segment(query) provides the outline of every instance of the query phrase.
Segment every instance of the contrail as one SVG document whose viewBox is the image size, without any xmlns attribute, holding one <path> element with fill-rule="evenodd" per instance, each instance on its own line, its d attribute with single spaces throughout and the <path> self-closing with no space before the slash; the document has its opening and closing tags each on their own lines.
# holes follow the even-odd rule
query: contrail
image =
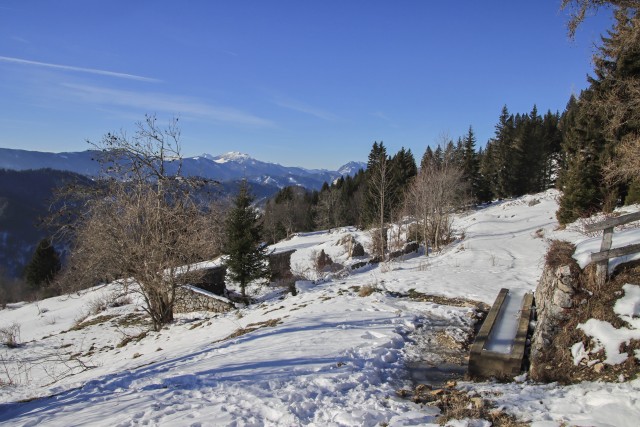
<svg viewBox="0 0 640 427">
<path fill-rule="evenodd" d="M 56 64 L 46 63 L 11 57 L 0 56 L 0 61 L 5 62 L 49 68 L 65 70 L 79 72 L 102 75 L 107 76 L 126 79 L 149 82 L 160 82 L 161 80 L 153 78 L 145 77 L 131 74 L 115 72 L 104 70 Z"/>
</svg>

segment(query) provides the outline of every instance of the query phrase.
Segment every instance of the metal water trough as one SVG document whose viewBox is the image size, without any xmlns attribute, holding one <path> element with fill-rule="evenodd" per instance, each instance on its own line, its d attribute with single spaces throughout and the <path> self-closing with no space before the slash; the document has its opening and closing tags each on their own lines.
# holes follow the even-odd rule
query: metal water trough
<svg viewBox="0 0 640 427">
<path fill-rule="evenodd" d="M 495 351 L 490 343 L 496 334 L 498 323 L 510 319 L 503 319 L 506 306 L 505 302 L 509 294 L 509 290 L 502 288 L 478 333 L 470 351 L 469 366 L 469 376 L 475 379 L 502 378 L 512 378 L 521 373 L 525 352 L 527 335 L 532 312 L 533 298 L 532 293 L 526 293 L 523 297 L 519 311 L 515 334 L 510 343 L 506 343 L 507 351 Z"/>
</svg>

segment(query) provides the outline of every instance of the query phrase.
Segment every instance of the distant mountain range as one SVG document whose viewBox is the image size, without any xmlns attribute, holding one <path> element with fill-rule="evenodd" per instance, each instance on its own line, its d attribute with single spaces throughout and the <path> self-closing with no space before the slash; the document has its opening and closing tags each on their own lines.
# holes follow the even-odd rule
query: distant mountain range
<svg viewBox="0 0 640 427">
<path fill-rule="evenodd" d="M 182 159 L 182 175 L 187 176 L 197 176 L 222 182 L 235 181 L 245 178 L 251 182 L 281 188 L 292 185 L 302 186 L 309 189 L 319 189 L 325 181 L 330 183 L 342 176 L 348 175 L 353 176 L 359 169 L 366 168 L 366 163 L 358 162 L 349 162 L 336 171 L 309 169 L 298 167 L 288 167 L 273 163 L 260 161 L 238 152 L 230 152 L 222 155 L 214 156 L 207 154 Z M 80 152 L 52 153 L 0 148 L 0 169 L 17 170 L 32 170 L 46 168 L 62 171 L 68 171 L 91 177 L 99 176 L 102 166 L 95 160 L 99 152 L 92 150 Z M 169 162 L 169 166 L 173 166 L 173 162 Z"/>
<path fill-rule="evenodd" d="M 40 239 L 51 234 L 51 230 L 38 226 L 39 220 L 46 215 L 55 189 L 66 183 L 80 181 L 90 186 L 91 178 L 101 175 L 101 166 L 97 159 L 99 152 L 95 151 L 52 153 L 0 148 L 0 277 L 19 277 Z M 222 155 L 214 156 L 207 154 L 182 160 L 182 174 L 186 176 L 198 176 L 220 182 L 201 190 L 206 194 L 218 197 L 236 193 L 241 179 L 246 178 L 258 203 L 263 202 L 285 186 L 296 185 L 311 189 L 320 189 L 324 182 L 332 182 L 341 176 L 353 175 L 367 164 L 356 162 L 351 162 L 341 167 L 338 171 L 312 170 L 296 167 L 287 167 L 254 159 L 245 154 L 233 152 Z M 177 167 L 175 162 L 167 162 L 168 169 Z M 66 249 L 58 246 L 58 250 Z"/>
</svg>

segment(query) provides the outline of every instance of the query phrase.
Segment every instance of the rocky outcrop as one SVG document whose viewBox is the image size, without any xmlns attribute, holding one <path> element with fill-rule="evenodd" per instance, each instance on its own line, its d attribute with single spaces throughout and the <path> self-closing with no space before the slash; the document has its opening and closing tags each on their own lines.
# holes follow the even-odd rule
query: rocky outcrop
<svg viewBox="0 0 640 427">
<path fill-rule="evenodd" d="M 396 251 L 389 253 L 388 258 L 390 260 L 396 259 L 401 257 L 402 256 L 410 253 L 417 252 L 419 249 L 419 244 L 416 242 L 410 242 L 405 244 L 401 250 Z"/>
<path fill-rule="evenodd" d="M 270 271 L 270 280 L 273 282 L 278 282 L 284 284 L 289 284 L 295 282 L 291 269 L 291 255 L 297 250 L 292 250 L 269 254 L 268 259 Z"/>
<path fill-rule="evenodd" d="M 554 266 L 546 265 L 535 293 L 536 317 L 537 317 L 535 330 L 531 339 L 530 368 L 530 375 L 533 380 L 543 380 L 542 365 L 547 362 L 546 352 L 553 344 L 555 335 L 563 326 L 569 318 L 574 307 L 574 296 L 579 287 L 578 270 L 569 265 Z"/>
<path fill-rule="evenodd" d="M 343 237 L 334 244 L 338 245 L 342 245 L 346 249 L 348 257 L 351 258 L 363 257 L 366 256 L 366 252 L 362 244 L 356 240 L 355 235 L 350 234 Z"/>
</svg>

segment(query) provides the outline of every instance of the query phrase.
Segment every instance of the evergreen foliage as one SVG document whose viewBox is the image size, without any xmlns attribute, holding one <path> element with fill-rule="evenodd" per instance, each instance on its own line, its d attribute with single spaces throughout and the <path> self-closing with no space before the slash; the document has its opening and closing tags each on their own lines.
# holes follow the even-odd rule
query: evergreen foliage
<svg viewBox="0 0 640 427">
<path fill-rule="evenodd" d="M 437 156 L 431 148 L 430 146 L 427 146 L 425 152 L 422 157 L 420 167 L 421 170 L 428 168 L 430 164 L 431 165 L 435 163 L 436 157 Z"/>
<path fill-rule="evenodd" d="M 628 190 L 627 194 L 625 198 L 625 204 L 629 205 L 630 204 L 635 204 L 640 203 L 640 177 L 630 184 Z"/>
<path fill-rule="evenodd" d="M 636 199 L 636 182 L 640 173 L 640 87 L 640 17 L 637 5 L 612 3 L 616 6 L 614 27 L 602 39 L 602 43 L 594 57 L 594 75 L 589 77 L 590 86 L 580 94 L 579 99 L 572 99 L 562 120 L 564 165 L 559 186 L 563 191 L 557 216 L 562 224 L 601 209 L 611 211 L 620 202 L 632 202 Z"/>
<path fill-rule="evenodd" d="M 411 179 L 417 175 L 418 171 L 415 159 L 410 149 L 406 150 L 403 146 L 391 159 L 392 178 L 394 181 L 394 185 L 399 189 L 405 188 L 409 183 Z"/>
<path fill-rule="evenodd" d="M 476 196 L 477 201 L 489 200 L 490 195 L 497 198 L 514 197 L 546 190 L 554 185 L 558 172 L 561 135 L 558 125 L 560 114 L 549 111 L 542 117 L 538 114 L 535 104 L 530 113 L 512 115 L 505 104 L 502 110 L 495 131 L 495 136 L 487 144 L 484 151 L 479 154 L 480 164 L 480 187 L 477 191 L 483 197 Z"/>
<path fill-rule="evenodd" d="M 582 216 L 589 215 L 603 208 L 603 198 L 601 156 L 605 145 L 605 141 L 601 130 L 602 126 L 601 121 L 595 116 L 589 108 L 589 101 L 592 95 L 589 91 L 584 91 L 581 95 L 579 100 L 572 98 L 562 118 L 561 123 L 564 129 L 562 146 L 564 157 L 563 162 L 565 166 L 560 175 L 559 186 L 563 193 L 559 201 L 558 220 L 562 224 L 574 221 Z"/>
<path fill-rule="evenodd" d="M 61 270 L 61 264 L 59 255 L 51 243 L 50 238 L 45 238 L 40 241 L 35 250 L 32 258 L 25 268 L 24 273 L 25 280 L 32 291 L 38 291 L 49 285 L 55 276 Z"/>
<path fill-rule="evenodd" d="M 461 167 L 463 175 L 463 180 L 469 183 L 471 199 L 479 203 L 481 198 L 480 195 L 483 186 L 481 182 L 478 153 L 476 151 L 476 138 L 472 126 L 469 126 L 468 132 L 462 140 L 461 155 Z"/>
<path fill-rule="evenodd" d="M 252 206 L 253 198 L 249 189 L 246 179 L 241 185 L 227 219 L 227 239 L 224 251 L 227 256 L 226 263 L 229 277 L 240 285 L 242 296 L 246 298 L 246 286 L 252 281 L 267 278 L 268 274 L 266 246 L 262 243 L 261 234 L 262 229 L 260 215 L 256 208 Z"/>
</svg>

